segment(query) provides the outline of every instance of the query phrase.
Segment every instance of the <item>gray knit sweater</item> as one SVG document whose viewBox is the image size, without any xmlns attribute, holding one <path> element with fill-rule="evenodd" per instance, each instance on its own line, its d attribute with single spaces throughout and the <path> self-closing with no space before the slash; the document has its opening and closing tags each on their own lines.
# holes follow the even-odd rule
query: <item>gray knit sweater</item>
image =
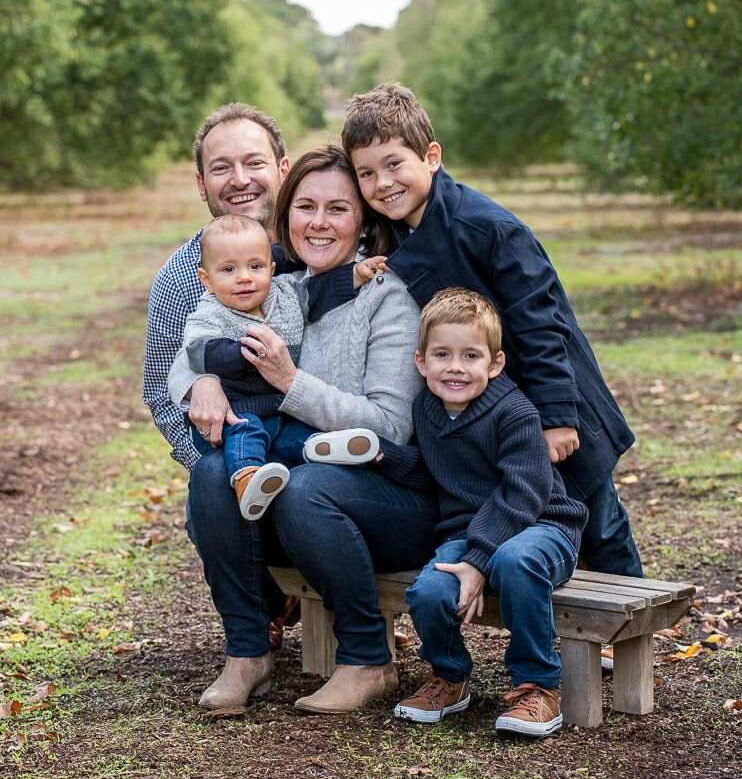
<svg viewBox="0 0 742 779">
<path fill-rule="evenodd" d="M 286 343 L 293 360 L 298 359 L 301 345 L 307 306 L 307 293 L 301 281 L 306 275 L 305 270 L 292 274 L 283 274 L 273 279 L 263 305 L 264 318 L 259 317 L 232 309 L 224 305 L 211 292 L 204 292 L 195 311 L 188 316 L 185 326 L 182 345 L 171 367 L 168 379 L 168 387 L 172 400 L 176 405 L 181 403 L 195 380 L 203 375 L 210 375 L 205 364 L 205 346 L 211 339 L 226 338 L 237 341 L 244 336 L 248 325 L 255 323 L 268 324 Z M 250 381 L 244 389 L 246 393 L 254 392 L 265 393 L 263 382 Z"/>
<path fill-rule="evenodd" d="M 366 427 L 396 443 L 406 443 L 412 435 L 412 401 L 423 385 L 414 363 L 419 309 L 400 278 L 392 272 L 386 272 L 383 284 L 370 283 L 363 286 L 355 299 L 327 313 L 318 321 L 306 325 L 298 373 L 279 409 L 322 431 L 329 431 L 353 427 Z"/>
</svg>

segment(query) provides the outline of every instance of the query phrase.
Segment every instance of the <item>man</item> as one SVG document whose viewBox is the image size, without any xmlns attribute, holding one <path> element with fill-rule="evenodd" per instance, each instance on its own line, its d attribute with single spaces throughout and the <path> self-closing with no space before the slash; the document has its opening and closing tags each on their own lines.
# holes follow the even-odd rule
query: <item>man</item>
<svg viewBox="0 0 742 779">
<path fill-rule="evenodd" d="M 200 231 L 175 251 L 156 275 L 150 294 L 144 367 L 144 399 L 159 430 L 172 447 L 171 456 L 191 471 L 209 445 L 221 444 L 223 424 L 237 422 L 218 379 L 204 376 L 191 389 L 190 420 L 200 435 L 193 433 L 182 412 L 169 398 L 167 380 L 169 369 L 181 344 L 186 317 L 195 309 L 204 289 L 197 275 L 201 254 Z M 276 121 L 247 104 L 233 103 L 221 107 L 208 116 L 197 131 L 193 147 L 198 191 L 213 217 L 228 214 L 247 215 L 259 221 L 274 240 L 272 226 L 277 192 L 290 167 L 284 142 Z M 273 648 L 281 648 L 284 621 L 298 605 L 295 599 L 286 599 L 274 583 L 268 582 L 276 616 L 271 625 L 270 637 Z M 276 246 L 273 253 L 278 272 L 292 269 Z M 189 515 L 205 503 L 195 503 L 189 495 Z"/>
<path fill-rule="evenodd" d="M 283 139 L 276 121 L 252 107 L 238 102 L 219 107 L 206 119 L 197 132 L 193 146 L 196 169 L 196 181 L 200 195 L 214 217 L 230 213 L 250 216 L 263 224 L 271 237 L 276 195 L 290 167 Z M 200 231 L 174 252 L 156 276 L 150 295 L 144 369 L 144 400 L 151 410 L 155 424 L 172 447 L 171 456 L 191 471 L 201 455 L 181 412 L 170 400 L 167 384 L 168 371 L 181 343 L 186 318 L 195 308 L 204 289 L 196 274 L 200 256 Z M 215 445 L 221 443 L 222 423 L 235 421 L 218 380 L 204 376 L 192 387 L 190 418 L 206 442 Z M 282 257 L 275 257 L 278 272 L 286 268 Z"/>
</svg>

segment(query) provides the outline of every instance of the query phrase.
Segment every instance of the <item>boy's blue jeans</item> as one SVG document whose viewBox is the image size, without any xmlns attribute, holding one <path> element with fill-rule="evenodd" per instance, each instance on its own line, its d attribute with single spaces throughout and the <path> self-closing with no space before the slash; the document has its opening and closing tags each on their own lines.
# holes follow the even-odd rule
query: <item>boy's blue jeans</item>
<svg viewBox="0 0 742 779">
<path fill-rule="evenodd" d="M 231 425 L 225 424 L 223 431 L 224 455 L 230 483 L 236 473 L 247 467 L 261 466 L 270 460 L 280 462 L 289 467 L 303 463 L 303 446 L 306 439 L 317 431 L 300 421 L 277 413 L 261 417 L 253 413 L 242 412 L 237 414 L 242 422 Z"/>
<path fill-rule="evenodd" d="M 571 541 L 554 525 L 538 524 L 524 530 L 501 545 L 489 561 L 487 576 L 489 586 L 498 595 L 501 618 L 512 636 L 505 654 L 505 664 L 515 686 L 529 681 L 545 689 L 558 687 L 560 678 L 560 660 L 555 648 L 555 631 L 551 598 L 553 589 L 570 578 L 575 568 L 577 553 Z M 458 578 L 452 574 L 435 569 L 435 563 L 460 563 L 467 551 L 467 540 L 461 539 L 446 542 L 438 547 L 434 557 L 423 569 L 413 585 L 407 591 L 406 598 L 415 627 L 422 642 L 420 657 L 431 664 L 435 675 L 454 683 L 461 682 L 471 674 L 472 661 L 461 634 L 461 619 L 457 614 L 460 585 Z"/>
</svg>

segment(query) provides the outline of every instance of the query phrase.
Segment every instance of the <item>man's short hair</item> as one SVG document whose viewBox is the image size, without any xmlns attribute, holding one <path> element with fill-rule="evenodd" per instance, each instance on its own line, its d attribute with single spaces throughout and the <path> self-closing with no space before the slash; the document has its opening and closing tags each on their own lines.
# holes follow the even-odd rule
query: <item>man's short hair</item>
<svg viewBox="0 0 742 779">
<path fill-rule="evenodd" d="M 399 138 L 423 160 L 430 143 L 436 140 L 429 116 L 410 89 L 397 82 L 378 85 L 368 93 L 353 96 L 346 108 L 346 117 L 342 132 L 342 143 L 346 153 L 350 155 L 353 150 L 366 147 L 377 141 L 384 143 L 394 138 Z"/>
<path fill-rule="evenodd" d="M 257 231 L 265 240 L 270 255 L 270 241 L 264 228 L 256 219 L 243 215 L 227 214 L 215 218 L 204 227 L 200 235 L 201 258 L 201 266 L 204 267 L 212 260 L 211 253 L 213 249 L 212 242 L 216 236 L 226 234 L 249 234 Z"/>
<path fill-rule="evenodd" d="M 305 153 L 294 163 L 282 185 L 277 198 L 275 214 L 275 225 L 276 235 L 284 250 L 286 257 L 292 261 L 304 264 L 293 245 L 290 235 L 290 217 L 291 205 L 300 183 L 308 175 L 313 172 L 338 171 L 346 174 L 356 192 L 362 211 L 362 229 L 359 247 L 364 256 L 369 257 L 388 253 L 391 243 L 391 234 L 389 226 L 370 208 L 358 189 L 351 161 L 342 149 L 335 145 L 328 145 Z"/>
<path fill-rule="evenodd" d="M 493 358 L 501 350 L 502 338 L 502 329 L 501 320 L 494 305 L 483 295 L 461 287 L 453 287 L 438 291 L 422 310 L 419 326 L 418 347 L 419 352 L 424 357 L 432 328 L 445 324 L 479 324 L 484 330 L 488 347 Z"/>
<path fill-rule="evenodd" d="M 202 150 L 204 139 L 212 129 L 222 123 L 246 120 L 251 121 L 265 129 L 268 134 L 277 165 L 286 155 L 286 149 L 283 137 L 276 120 L 252 106 L 244 103 L 235 102 L 220 106 L 206 118 L 198 129 L 192 147 L 194 159 L 199 175 L 204 176 Z"/>
</svg>

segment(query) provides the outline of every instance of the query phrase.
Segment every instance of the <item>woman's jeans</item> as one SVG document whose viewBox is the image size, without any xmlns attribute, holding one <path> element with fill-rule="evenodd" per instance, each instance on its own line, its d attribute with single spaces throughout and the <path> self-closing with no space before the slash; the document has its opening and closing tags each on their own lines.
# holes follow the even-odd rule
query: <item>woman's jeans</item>
<svg viewBox="0 0 742 779">
<path fill-rule="evenodd" d="M 511 676 L 514 687 L 528 681 L 546 689 L 558 687 L 560 677 L 560 660 L 555 648 L 555 631 L 551 599 L 553 588 L 568 580 L 574 571 L 577 553 L 571 541 L 555 526 L 544 523 L 528 527 L 501 545 L 488 562 L 487 583 L 498 596 L 502 621 L 512 635 L 505 656 L 505 665 Z M 458 563 L 467 553 L 467 539 L 449 541 L 438 547 L 433 558 L 424 568 L 405 596 L 421 642 L 420 657 L 431 664 L 435 675 L 455 683 L 461 682 L 471 674 L 472 661 L 461 634 L 461 619 L 458 614 L 460 582 L 453 574 L 435 569 L 435 563 Z"/>
<path fill-rule="evenodd" d="M 241 421 L 232 425 L 226 424 L 223 429 L 224 453 L 228 474 L 231 482 L 236 473 L 248 467 L 260 467 L 271 459 L 282 463 L 290 467 L 303 463 L 303 446 L 306 439 L 317 431 L 300 421 L 278 413 L 261 416 L 247 412 L 236 413 Z"/>
<path fill-rule="evenodd" d="M 270 650 L 267 631 L 271 616 L 280 613 L 284 598 L 267 571 L 266 565 L 295 565 L 324 599 L 326 606 L 334 612 L 338 663 L 356 665 L 382 665 L 390 660 L 384 620 L 379 609 L 374 571 L 404 570 L 421 566 L 432 554 L 432 532 L 436 517 L 434 497 L 393 483 L 368 467 L 305 464 L 292 469 L 288 485 L 258 522 L 248 522 L 242 517 L 229 482 L 222 452 L 214 449 L 200 458 L 190 480 L 188 532 L 200 555 L 213 600 L 224 624 L 227 655 L 239 657 L 261 656 Z"/>
</svg>

